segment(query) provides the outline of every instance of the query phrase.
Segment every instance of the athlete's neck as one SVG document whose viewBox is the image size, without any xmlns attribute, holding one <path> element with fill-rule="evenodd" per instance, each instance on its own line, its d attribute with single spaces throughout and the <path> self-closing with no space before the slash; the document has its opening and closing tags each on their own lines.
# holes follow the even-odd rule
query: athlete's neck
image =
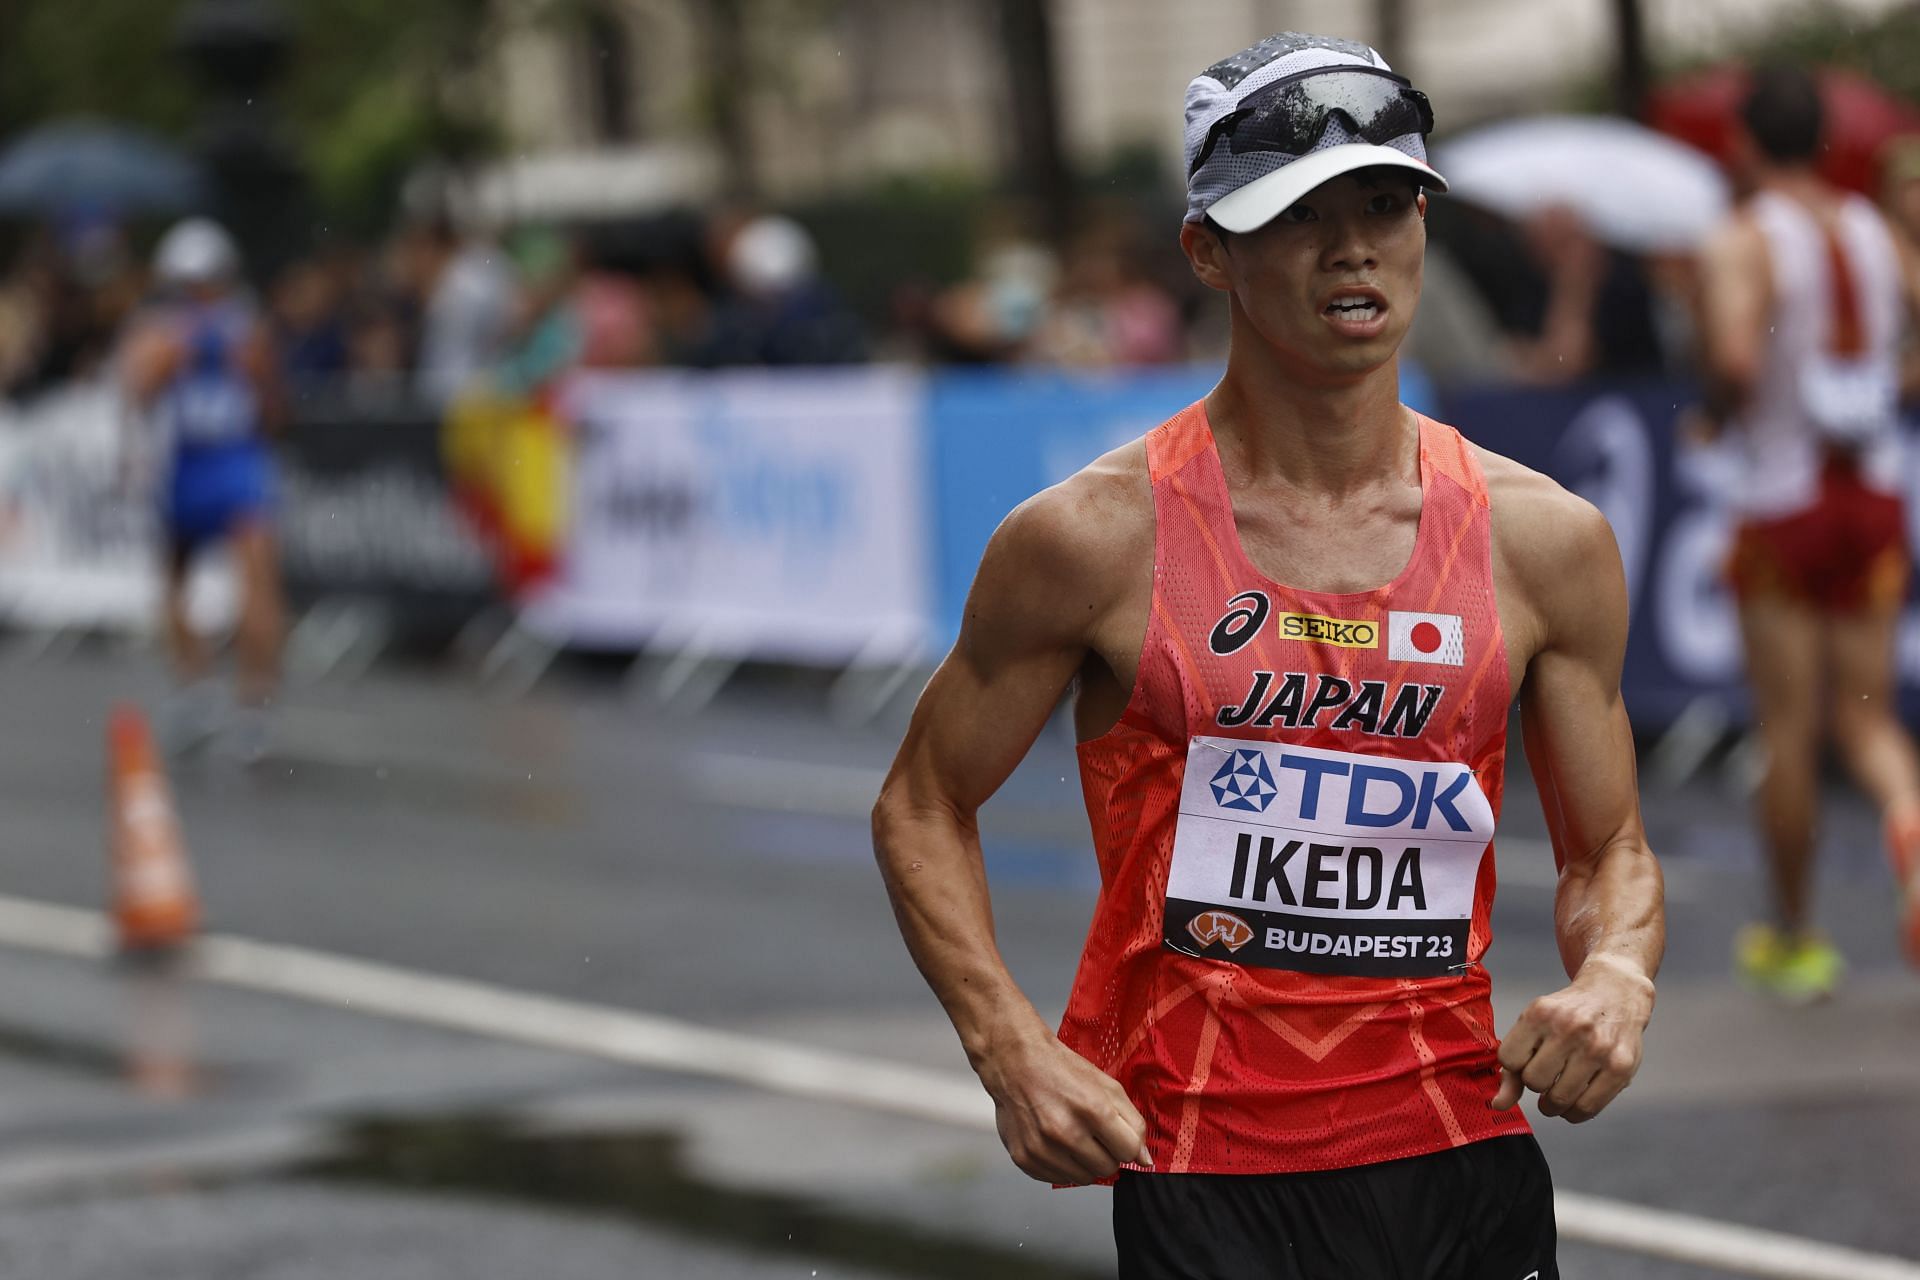
<svg viewBox="0 0 1920 1280">
<path fill-rule="evenodd" d="M 1769 166 L 1761 170 L 1758 179 L 1760 189 L 1788 197 L 1805 206 L 1816 209 L 1822 209 L 1834 202 L 1837 194 L 1834 188 L 1810 166 L 1795 165 L 1791 166 Z"/>
<path fill-rule="evenodd" d="M 1296 488 L 1337 496 L 1394 476 L 1418 475 L 1417 438 L 1411 416 L 1399 402 L 1397 358 L 1355 379 L 1311 384 L 1272 363 L 1230 359 L 1225 376 L 1205 400 L 1205 409 L 1224 458 L 1231 458 L 1240 474 L 1257 479 L 1278 478 Z"/>
</svg>

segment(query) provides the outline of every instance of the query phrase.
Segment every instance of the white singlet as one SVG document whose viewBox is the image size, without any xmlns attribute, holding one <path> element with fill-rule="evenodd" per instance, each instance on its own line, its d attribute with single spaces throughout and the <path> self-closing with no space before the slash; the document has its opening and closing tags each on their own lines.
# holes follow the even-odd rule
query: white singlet
<svg viewBox="0 0 1920 1280">
<path fill-rule="evenodd" d="M 1863 344 L 1856 354 L 1835 354 L 1833 333 L 1838 311 L 1827 238 L 1812 213 L 1789 196 L 1761 191 L 1750 206 L 1767 245 L 1773 295 L 1769 334 L 1753 402 L 1733 421 L 1732 443 L 1743 460 L 1743 482 L 1734 496 L 1737 508 L 1749 518 L 1770 519 L 1791 515 L 1816 505 L 1825 447 L 1842 444 L 1858 457 L 1863 482 L 1888 493 L 1898 492 L 1901 462 L 1896 416 L 1903 309 L 1900 259 L 1888 228 L 1870 203 L 1855 194 L 1843 196 L 1835 230 L 1853 284 Z"/>
</svg>

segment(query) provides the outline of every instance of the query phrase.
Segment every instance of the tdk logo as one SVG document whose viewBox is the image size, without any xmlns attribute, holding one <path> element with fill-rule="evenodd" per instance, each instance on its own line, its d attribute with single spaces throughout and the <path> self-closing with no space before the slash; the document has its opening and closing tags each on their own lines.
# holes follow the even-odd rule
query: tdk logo
<svg viewBox="0 0 1920 1280">
<path fill-rule="evenodd" d="M 1263 753 L 1257 749 L 1241 748 L 1233 751 L 1229 758 L 1213 776 L 1210 783 L 1216 803 L 1222 807 L 1256 813 L 1264 813 L 1277 793 L 1277 788 Z"/>
<path fill-rule="evenodd" d="M 1344 812 L 1337 810 L 1326 817 L 1357 827 L 1396 827 L 1406 822 L 1419 831 L 1429 829 L 1437 816 L 1454 832 L 1469 832 L 1473 829 L 1456 805 L 1473 780 L 1473 775 L 1462 768 L 1442 790 L 1438 771 L 1420 769 L 1416 780 L 1403 768 L 1390 764 L 1351 763 L 1288 753 L 1279 758 L 1281 770 L 1298 769 L 1303 773 L 1298 817 L 1309 822 L 1320 820 L 1322 782 L 1329 777 L 1347 779 Z"/>
<path fill-rule="evenodd" d="M 1441 838 L 1492 837 L 1493 815 L 1472 771 L 1462 764 L 1403 760 L 1279 744 L 1249 744 L 1243 741 L 1207 739 L 1225 758 L 1209 776 L 1213 812 L 1235 811 L 1245 819 L 1258 814 L 1260 826 L 1277 822 L 1289 830 L 1344 831 L 1356 838 L 1429 836 Z"/>
</svg>

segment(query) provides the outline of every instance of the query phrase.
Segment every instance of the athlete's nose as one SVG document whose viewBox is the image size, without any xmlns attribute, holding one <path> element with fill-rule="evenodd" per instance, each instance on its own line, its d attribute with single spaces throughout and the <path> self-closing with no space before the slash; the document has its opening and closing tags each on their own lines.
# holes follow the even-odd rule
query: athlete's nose
<svg viewBox="0 0 1920 1280">
<path fill-rule="evenodd" d="M 1327 239 L 1324 252 L 1324 263 L 1328 268 L 1349 270 L 1377 265 L 1377 257 L 1374 242 L 1368 234 L 1365 221 L 1357 217 L 1335 217 L 1326 221 Z"/>
</svg>

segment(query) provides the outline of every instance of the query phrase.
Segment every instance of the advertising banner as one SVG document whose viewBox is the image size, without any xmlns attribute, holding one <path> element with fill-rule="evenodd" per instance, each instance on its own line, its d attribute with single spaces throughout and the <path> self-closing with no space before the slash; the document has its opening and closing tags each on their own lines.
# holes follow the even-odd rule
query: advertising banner
<svg viewBox="0 0 1920 1280">
<path fill-rule="evenodd" d="M 109 386 L 78 384 L 44 394 L 28 409 L 0 415 L 0 614 L 11 625 L 32 629 L 148 630 L 157 625 L 160 582 L 156 507 L 149 495 L 151 460 L 128 446 L 134 437 L 122 403 Z"/>
<path fill-rule="evenodd" d="M 1596 504 L 1612 525 L 1627 576 L 1632 623 L 1622 684 L 1629 711 L 1643 727 L 1668 723 L 1696 698 L 1715 696 L 1744 717 L 1746 704 L 1737 616 L 1724 574 L 1735 524 L 1730 500 L 1742 472 L 1728 444 L 1707 445 L 1683 440 L 1675 420 L 1698 395 L 1683 383 L 1657 382 L 1544 389 L 1501 388 L 1453 394 L 1445 407 L 1450 420 L 1475 442 L 1549 475 Z M 1900 636 L 1899 680 L 1910 691 L 1920 686 L 1920 613 L 1910 607 Z M 1908 439 L 1906 492 L 1915 494 L 1920 453 Z M 1920 504 L 1908 503 L 1909 543 L 1920 546 L 1914 522 Z M 1910 692 L 1902 700 L 1915 709 Z"/>
<path fill-rule="evenodd" d="M 1143 434 L 1206 393 L 1219 379 L 1218 367 L 1185 367 L 1167 370 L 1128 370 L 1105 374 L 1042 370 L 947 371 L 931 379 L 928 411 L 933 482 L 933 519 L 937 527 L 939 624 L 946 644 L 957 634 L 967 593 L 989 537 L 1008 512 L 1031 495 L 1062 480 L 1105 453 Z"/>
<path fill-rule="evenodd" d="M 524 603 L 523 622 L 561 644 L 629 650 L 653 644 L 736 656 L 823 663 L 906 661 L 921 656 L 931 605 L 922 433 L 924 384 L 907 370 L 862 369 L 846 371 L 582 374 L 563 390 L 559 410 L 574 432 L 568 533 L 558 566 Z"/>
<path fill-rule="evenodd" d="M 486 540 L 454 503 L 441 458 L 441 427 L 435 411 L 403 397 L 384 397 L 374 403 L 364 399 L 306 400 L 279 449 L 281 498 L 278 529 L 287 591 L 297 608 L 321 599 L 347 597 L 380 603 L 397 640 L 412 647 L 443 643 L 497 596 L 494 565 Z"/>
</svg>

